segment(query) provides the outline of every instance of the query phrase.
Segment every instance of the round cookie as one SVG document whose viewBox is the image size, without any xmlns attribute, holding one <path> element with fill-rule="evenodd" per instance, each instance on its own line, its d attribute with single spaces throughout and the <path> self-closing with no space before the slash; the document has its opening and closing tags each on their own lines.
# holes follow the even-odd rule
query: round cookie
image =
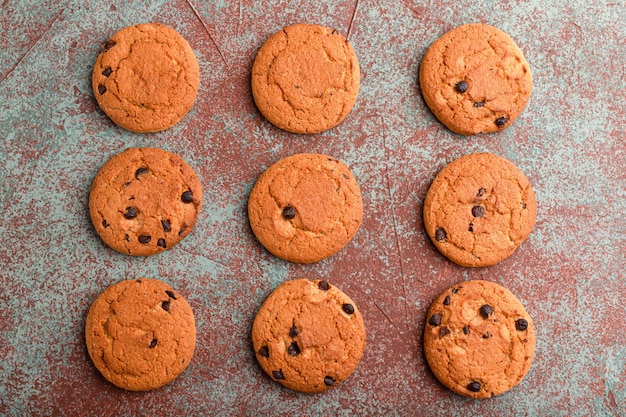
<svg viewBox="0 0 626 417">
<path fill-rule="evenodd" d="M 331 128 L 339 124 L 349 113 L 356 102 L 360 81 L 360 72 L 358 60 L 354 50 L 346 38 L 334 29 L 312 24 L 296 24 L 285 28 L 271 36 L 259 50 L 253 64 L 251 83 L 254 100 L 261 113 L 275 126 L 294 133 L 317 133 Z"/>
<path fill-rule="evenodd" d="M 529 99 L 532 88 L 532 77 L 530 68 L 522 52 L 508 35 L 499 29 L 485 24 L 478 23 L 460 26 L 446 33 L 432 44 L 425 54 L 420 67 L 419 80 L 422 94 L 427 105 L 438 119 L 453 132 L 466 135 L 498 131 L 510 126 L 522 111 Z"/>
<path fill-rule="evenodd" d="M 318 154 L 297 154 L 283 159 L 269 167 L 258 179 L 251 192 L 248 202 L 248 211 L 251 227 L 259 242 L 270 252 L 276 256 L 292 262 L 305 263 L 317 262 L 338 252 L 351 240 L 358 230 L 362 221 L 363 213 L 362 199 L 359 187 L 354 176 L 344 164 L 329 156 Z"/>
<path fill-rule="evenodd" d="M 92 222 L 97 232 L 106 244 L 117 251 L 130 255 L 145 256 L 161 252 L 172 247 L 189 234 L 194 226 L 202 204 L 202 190 L 200 182 L 194 171 L 181 157 L 165 150 L 153 148 L 130 148 L 114 156 L 106 162 L 94 178 L 89 197 L 89 209 Z"/>
<path fill-rule="evenodd" d="M 425 229 L 435 245 L 444 255 L 457 264 L 468 267 L 479 267 L 493 265 L 501 261 L 513 253 L 516 249 L 529 235 L 535 223 L 536 215 L 536 199 L 535 194 L 528 180 L 520 170 L 508 160 L 489 153 L 476 153 L 464 156 L 450 163 L 437 175 L 427 193 L 424 201 L 423 212 Z"/>
<path fill-rule="evenodd" d="M 135 280 L 126 280 L 110 286 L 102 292 L 90 307 L 86 322 L 85 333 L 87 350 L 95 366 L 108 381 L 121 388 L 133 391 L 142 391 L 158 388 L 170 382 L 183 372 L 189 364 L 195 348 L 196 330 L 193 312 L 184 298 L 161 280 L 142 278 Z"/>
<path fill-rule="evenodd" d="M 92 86 L 97 101 L 101 108 L 117 125 L 134 132 L 154 132 L 168 129 L 180 121 L 190 110 L 195 100 L 199 84 L 199 67 L 194 53 L 187 41 L 172 28 L 158 23 L 150 23 L 126 27 L 117 32 L 106 42 L 97 58 L 92 75 Z"/>
<path fill-rule="evenodd" d="M 269 295 L 259 310 L 254 320 L 252 330 L 252 340 L 257 359 L 263 369 L 272 379 L 293 390 L 310 393 L 322 392 L 338 384 L 348 378 L 360 361 L 366 344 L 366 335 L 363 319 L 354 302 L 340 290 L 326 281 L 317 280 L 298 279 L 283 283 Z"/>
<path fill-rule="evenodd" d="M 528 372 L 534 357 L 535 339 L 533 322 L 518 299 L 507 289 L 497 284 L 486 281 L 476 280 L 461 283 L 443 292 L 432 304 L 427 315 L 424 334 L 424 350 L 427 361 L 435 377 L 448 388 L 458 394 L 473 398 L 487 398 L 504 393 L 518 384 Z"/>
</svg>

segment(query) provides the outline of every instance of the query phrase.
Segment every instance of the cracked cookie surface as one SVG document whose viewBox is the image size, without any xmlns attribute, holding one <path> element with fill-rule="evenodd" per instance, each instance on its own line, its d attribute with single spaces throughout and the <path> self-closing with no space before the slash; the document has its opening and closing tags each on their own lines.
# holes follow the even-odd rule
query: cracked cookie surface
<svg viewBox="0 0 626 417">
<path fill-rule="evenodd" d="M 126 27 L 117 32 L 106 42 L 97 58 L 92 75 L 92 87 L 98 103 L 102 109 L 117 125 L 134 132 L 154 132 L 168 129 L 180 121 L 190 110 L 195 100 L 199 84 L 199 67 L 194 53 L 187 41 L 172 28 L 158 23 L 150 23 Z"/>
<path fill-rule="evenodd" d="M 522 52 L 511 38 L 500 29 L 484 24 L 468 24 L 456 28 L 446 33 L 431 45 L 425 54 L 420 67 L 419 76 L 420 86 L 425 102 L 437 118 L 452 131 L 461 134 L 468 135 L 493 132 L 507 128 L 519 116 L 529 99 L 532 88 L 532 77 L 530 68 Z"/>
<path fill-rule="evenodd" d="M 134 391 L 144 391 L 158 388 L 172 381 L 186 369 L 192 358 L 195 347 L 196 332 L 194 316 L 191 307 L 181 295 L 164 282 L 154 279 L 143 278 L 135 280 L 126 280 L 110 286 L 101 293 L 91 306 L 86 320 L 85 335 L 88 352 L 95 366 L 108 381 L 121 388 Z"/>
<path fill-rule="evenodd" d="M 464 156 L 450 163 L 436 176 L 425 197 L 423 211 L 425 230 L 435 245 L 447 258 L 462 266 L 475 267 L 494 265 L 512 254 L 531 232 L 536 220 L 536 199 L 535 194 L 528 180 L 519 168 L 504 158 L 488 153 L 477 153 Z"/>
<path fill-rule="evenodd" d="M 273 255 L 292 262 L 309 263 L 320 261 L 340 251 L 353 237 L 361 225 L 363 214 L 362 198 L 356 179 L 347 166 L 334 158 L 319 154 L 296 154 L 281 160 L 271 166 L 259 177 L 250 194 L 248 202 L 248 211 L 251 227 L 259 242 Z"/>
<path fill-rule="evenodd" d="M 358 60 L 355 52 L 345 37 L 335 30 L 323 26 L 308 24 L 296 24 L 285 28 L 271 36 L 259 50 L 253 64 L 251 84 L 255 102 L 260 111 L 271 123 L 280 128 L 295 133 L 317 133 L 331 128 L 339 124 L 348 114 L 356 102 L 360 81 L 360 72 Z"/>
<path fill-rule="evenodd" d="M 106 162 L 94 178 L 89 197 L 89 209 L 92 222 L 98 234 L 107 245 L 118 252 L 136 256 L 146 256 L 155 254 L 171 248 L 191 232 L 195 224 L 202 205 L 202 190 L 200 182 L 194 171 L 180 156 L 161 149 L 151 148 L 130 148 L 114 156 Z"/>
<path fill-rule="evenodd" d="M 297 279 L 283 283 L 272 292 L 263 303 L 254 320 L 252 330 L 252 340 L 257 359 L 263 369 L 272 379 L 293 390 L 312 393 L 322 392 L 342 382 L 352 374 L 361 359 L 366 343 L 366 334 L 363 319 L 354 302 L 344 293 L 335 286 L 322 280 Z"/>
<path fill-rule="evenodd" d="M 427 314 L 424 335 L 424 350 L 427 361 L 435 377 L 448 388 L 460 395 L 475 398 L 487 398 L 504 393 L 520 383 L 529 370 L 534 356 L 535 344 L 534 323 L 519 300 L 507 289 L 490 281 L 475 280 L 460 283 L 448 289 L 438 296 L 432 304 Z"/>
</svg>

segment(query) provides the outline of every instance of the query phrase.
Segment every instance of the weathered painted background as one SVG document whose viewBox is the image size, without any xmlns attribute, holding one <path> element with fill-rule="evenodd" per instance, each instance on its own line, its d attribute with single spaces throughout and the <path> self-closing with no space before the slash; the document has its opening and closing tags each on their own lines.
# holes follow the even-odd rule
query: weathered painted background
<svg viewBox="0 0 626 417">
<path fill-rule="evenodd" d="M 625 416 L 626 412 L 626 27 L 626 5 L 623 0 L 413 1 L 386 0 L 314 1 L 189 0 L 167 1 L 4 1 L 0 10 L 0 415 L 19 416 L 215 415 L 220 416 L 370 415 L 375 416 L 478 415 Z M 476 278 L 492 280 L 510 288 L 523 302 L 535 321 L 538 340 L 535 362 L 525 380 L 510 393 L 485 401 L 469 400 L 449 392 L 435 380 L 425 363 L 421 345 L 425 311 L 436 294 L 456 282 Z M 361 363 L 349 381 L 323 395 L 302 395 L 284 389 L 264 375 L 254 359 L 249 334 L 254 313 L 271 290 L 286 279 L 323 277 L 338 285 L 358 303 L 368 327 L 368 345 Z M 473 151 L 489 151 L 510 159 L 526 173 L 538 194 L 538 220 L 532 235 L 513 256 L 496 266 L 472 270 L 458 267 L 441 256 L 427 238 L 421 220 L 422 200 L 432 179 L 447 162 Z M 247 222 L 246 199 L 257 176 L 272 163 L 296 152 L 325 152 L 347 163 L 360 181 L 365 203 L 365 221 L 354 241 L 341 253 L 316 265 L 300 266 L 275 259 L 257 244 Z M 127 393 L 105 382 L 90 362 L 84 344 L 83 329 L 88 307 L 102 289 L 119 280 L 144 276 L 159 278 L 178 288 L 194 308 L 198 327 L 197 350 L 189 369 L 171 385 L 148 393 Z M 101 165 L 112 155 L 130 146 L 157 146 L 180 154 L 197 170 L 205 190 L 205 204 L 195 231 L 173 250 L 148 258 L 132 258 L 105 248 L 89 222 L 87 203 L 90 182 Z M 429 44 L 453 26 L 477 21 L 493 24 L 511 35 L 523 50 L 534 73 L 534 89 L 526 110 L 507 131 L 465 138 L 448 132 L 426 108 L 416 83 L 419 62 Z M 355 108 L 339 127 L 315 136 L 300 136 L 280 131 L 264 120 L 254 105 L 249 86 L 250 70 L 256 51 L 270 34 L 295 22 L 321 23 L 347 34 L 361 60 L 362 84 Z M 174 27 L 191 43 L 201 65 L 201 88 L 194 108 L 180 124 L 159 134 L 135 134 L 116 127 L 96 105 L 90 85 L 91 70 L 102 43 L 122 26 L 155 20 Z"/>
</svg>

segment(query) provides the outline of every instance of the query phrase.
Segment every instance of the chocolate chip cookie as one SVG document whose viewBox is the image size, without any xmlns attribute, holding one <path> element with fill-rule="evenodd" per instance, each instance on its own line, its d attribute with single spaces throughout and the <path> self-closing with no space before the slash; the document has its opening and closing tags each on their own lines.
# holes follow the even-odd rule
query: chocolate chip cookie
<svg viewBox="0 0 626 417">
<path fill-rule="evenodd" d="M 507 289 L 499 285 L 488 281 L 475 280 L 460 283 L 445 291 L 434 300 L 427 314 L 424 335 L 424 350 L 427 361 L 435 377 L 447 387 L 458 394 L 473 398 L 487 398 L 504 393 L 519 384 L 527 373 L 533 360 L 535 347 L 535 338 L 533 321 L 517 298 Z"/>
<path fill-rule="evenodd" d="M 426 195 L 423 208 L 424 223 L 427 233 L 437 248 L 448 258 L 461 266 L 478 267 L 496 264 L 511 255 L 529 235 L 535 223 L 536 217 L 536 199 L 535 194 L 528 180 L 519 168 L 504 158 L 488 153 L 476 153 L 461 157 L 447 165 L 435 178 Z"/>
<path fill-rule="evenodd" d="M 272 379 L 293 390 L 311 393 L 322 392 L 341 383 L 351 375 L 361 359 L 366 343 L 366 335 L 363 319 L 354 302 L 345 294 L 335 286 L 324 280 L 297 279 L 283 283 L 268 296 L 256 315 L 252 329 L 252 340 L 257 359 L 263 369 Z"/>
<path fill-rule="evenodd" d="M 95 366 L 108 381 L 123 389 L 137 391 L 156 389 L 172 381 L 186 369 L 192 358 L 195 347 L 196 332 L 194 316 L 191 307 L 179 293 L 163 282 L 155 279 L 142 278 L 135 280 L 126 280 L 110 286 L 102 292 L 90 307 L 86 322 L 85 333 L 87 350 Z"/>
<path fill-rule="evenodd" d="M 202 203 L 202 189 L 199 179 L 191 167 L 179 156 L 165 150 L 153 148 L 130 148 L 109 159 L 99 171 L 93 181 L 89 197 L 89 209 L 92 222 L 98 234 L 107 245 L 119 252 L 131 255 L 144 256 L 155 254 L 171 248 L 191 232 L 196 222 Z"/>
</svg>

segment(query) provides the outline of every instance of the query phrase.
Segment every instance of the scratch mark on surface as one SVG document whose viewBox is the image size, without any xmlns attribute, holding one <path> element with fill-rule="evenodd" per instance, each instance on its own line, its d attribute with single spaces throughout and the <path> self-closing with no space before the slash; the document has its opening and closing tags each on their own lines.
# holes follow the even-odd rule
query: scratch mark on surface
<svg viewBox="0 0 626 417">
<path fill-rule="evenodd" d="M 0 80 L 0 83 L 4 82 L 10 75 L 21 63 L 30 53 L 38 43 L 45 34 L 51 29 L 54 24 L 63 13 L 65 9 L 61 9 L 59 13 L 54 17 L 52 21 L 48 26 L 34 42 L 32 42 L 25 54 L 22 55 L 18 60 Z"/>
<path fill-rule="evenodd" d="M 356 0 L 356 1 L 351 18 L 348 28 L 348 30 L 346 35 L 346 39 L 349 39 L 351 32 L 353 23 L 355 19 L 357 12 L 357 11 L 359 4 L 359 0 Z"/>
<path fill-rule="evenodd" d="M 184 248 L 180 248 L 179 250 L 193 256 L 196 256 L 207 260 L 211 262 L 221 266 L 225 268 L 229 268 L 229 266 L 224 263 L 221 262 L 213 259 L 201 254 L 193 252 Z"/>
<path fill-rule="evenodd" d="M 242 19 L 242 7 L 241 0 L 239 0 L 238 5 L 239 11 L 238 9 L 238 14 L 237 31 L 236 29 L 237 37 L 241 36 L 240 35 L 240 27 Z"/>
<path fill-rule="evenodd" d="M 211 34 L 204 20 L 193 4 L 190 0 L 186 0 L 187 4 L 189 5 L 193 12 L 199 20 L 209 37 L 212 43 L 213 43 L 226 66 L 230 69 L 230 67 L 223 54 L 221 50 Z"/>
</svg>

